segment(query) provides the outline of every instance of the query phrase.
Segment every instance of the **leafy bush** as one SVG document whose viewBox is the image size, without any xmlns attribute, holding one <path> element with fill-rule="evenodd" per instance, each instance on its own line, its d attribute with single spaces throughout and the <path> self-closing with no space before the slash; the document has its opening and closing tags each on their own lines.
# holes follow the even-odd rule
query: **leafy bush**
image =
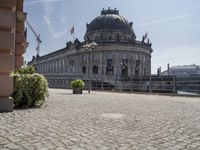
<svg viewBox="0 0 200 150">
<path fill-rule="evenodd" d="M 23 67 L 15 71 L 16 74 L 34 74 L 35 72 L 35 70 L 33 66 L 23 66 Z"/>
<path fill-rule="evenodd" d="M 77 80 L 72 80 L 71 83 L 70 83 L 72 88 L 78 87 L 83 88 L 84 84 L 84 82 L 80 79 L 75 79 Z"/>
<path fill-rule="evenodd" d="M 48 95 L 48 83 L 44 76 L 37 73 L 35 73 L 35 71 L 33 67 L 32 66 L 28 66 L 20 69 L 13 73 L 12 76 L 14 80 L 14 88 L 12 96 L 14 99 L 15 108 L 16 107 L 39 107 L 44 103 L 46 95 L 47 97 Z"/>
</svg>

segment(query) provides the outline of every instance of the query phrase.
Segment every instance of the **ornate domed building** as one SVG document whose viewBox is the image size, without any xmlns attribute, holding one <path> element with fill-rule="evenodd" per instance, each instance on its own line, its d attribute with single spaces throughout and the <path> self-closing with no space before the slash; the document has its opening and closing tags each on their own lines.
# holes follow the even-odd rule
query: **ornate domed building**
<svg viewBox="0 0 200 150">
<path fill-rule="evenodd" d="M 137 41 L 136 36 L 133 29 L 133 23 L 128 21 L 123 17 L 119 15 L 119 10 L 109 8 L 101 11 L 101 15 L 92 20 L 89 24 L 86 24 L 86 31 L 83 42 L 80 42 L 77 38 L 74 42 L 68 41 L 66 47 L 49 54 L 42 56 L 34 58 L 29 64 L 34 66 L 38 72 L 44 74 L 48 80 L 50 87 L 57 87 L 64 88 L 70 86 L 70 81 L 73 79 L 79 78 L 86 81 L 91 79 L 93 84 L 99 82 L 103 83 L 107 83 L 113 87 L 117 89 L 121 89 L 121 81 L 125 79 L 129 79 L 130 77 L 149 76 L 151 73 L 151 56 L 152 50 L 150 41 L 145 42 L 145 37 L 143 37 L 142 41 Z"/>
</svg>

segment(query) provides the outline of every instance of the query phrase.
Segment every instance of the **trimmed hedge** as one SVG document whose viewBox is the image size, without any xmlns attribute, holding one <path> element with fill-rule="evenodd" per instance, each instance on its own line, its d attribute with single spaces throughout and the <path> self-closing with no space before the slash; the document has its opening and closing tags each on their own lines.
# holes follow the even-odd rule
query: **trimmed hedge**
<svg viewBox="0 0 200 150">
<path fill-rule="evenodd" d="M 37 107 L 41 107 L 45 100 L 45 97 L 49 96 L 48 95 L 48 83 L 44 76 L 35 72 L 34 68 L 32 66 L 28 66 L 20 69 L 13 73 L 12 76 L 14 80 L 14 87 L 13 94 L 11 95 L 14 99 L 15 108 L 20 108 Z"/>
</svg>

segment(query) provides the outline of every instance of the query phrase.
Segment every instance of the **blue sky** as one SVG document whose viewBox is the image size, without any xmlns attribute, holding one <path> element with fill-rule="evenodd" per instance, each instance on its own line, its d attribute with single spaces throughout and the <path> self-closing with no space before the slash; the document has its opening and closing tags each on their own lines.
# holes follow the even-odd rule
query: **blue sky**
<svg viewBox="0 0 200 150">
<path fill-rule="evenodd" d="M 75 29 L 75 36 L 79 38 L 82 42 L 86 29 L 86 23 L 90 21 L 100 14 L 101 9 L 110 7 L 119 9 L 120 14 L 130 21 L 133 21 L 133 28 L 136 34 L 138 40 L 142 40 L 142 36 L 147 31 L 152 45 L 153 50 L 152 57 L 152 73 L 156 73 L 157 68 L 161 66 L 163 72 L 167 67 L 167 63 L 170 63 L 170 66 L 188 64 L 195 64 L 200 65 L 200 0 L 123 0 L 25 0 L 24 6 L 24 10 L 28 13 L 27 18 L 35 30 L 40 34 L 42 42 L 41 47 L 40 55 L 44 55 L 61 48 L 65 47 L 66 41 L 72 40 L 72 36 L 70 34 L 70 29 L 74 23 Z M 35 38 L 29 28 L 28 30 L 28 38 L 29 46 L 26 53 L 24 55 L 26 61 L 30 61 L 33 55 L 36 55 L 36 43 Z"/>
</svg>

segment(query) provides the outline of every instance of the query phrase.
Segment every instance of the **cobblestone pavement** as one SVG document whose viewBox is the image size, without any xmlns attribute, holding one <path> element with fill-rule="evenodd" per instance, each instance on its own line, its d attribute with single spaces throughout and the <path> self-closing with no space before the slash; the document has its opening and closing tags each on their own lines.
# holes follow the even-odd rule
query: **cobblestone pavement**
<svg viewBox="0 0 200 150">
<path fill-rule="evenodd" d="M 30 150 L 33 149 L 46 150 L 44 149 L 71 150 L 129 150 L 156 150 L 158 149 L 163 150 L 168 149 L 175 150 L 184 149 L 193 150 L 200 149 L 200 98 L 178 97 L 150 95 L 102 92 L 92 92 L 89 95 L 85 90 L 85 93 L 81 95 L 72 95 L 70 90 L 50 89 L 50 96 L 47 100 L 45 105 L 40 109 L 16 110 L 10 113 L 0 113 L 0 150 L 9 149 L 17 149 L 21 150 L 26 149 Z"/>
</svg>

